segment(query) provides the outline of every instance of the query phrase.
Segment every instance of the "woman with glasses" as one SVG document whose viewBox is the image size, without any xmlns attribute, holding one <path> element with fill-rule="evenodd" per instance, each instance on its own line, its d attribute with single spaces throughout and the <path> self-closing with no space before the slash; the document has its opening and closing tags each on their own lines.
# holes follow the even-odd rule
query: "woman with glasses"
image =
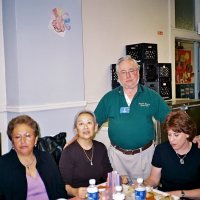
<svg viewBox="0 0 200 200">
<path fill-rule="evenodd" d="M 36 146 L 39 134 L 39 127 L 36 121 L 35 121 L 30 117 L 26 115 L 22 115 L 13 119 L 9 122 L 7 130 L 7 134 L 9 138 L 12 143 L 12 149 L 7 154 L 3 155 L 0 159 L 0 199 L 11 200 L 40 200 L 38 199 L 47 200 L 55 200 L 61 198 L 67 198 L 67 194 L 65 190 L 59 170 L 56 164 L 51 155 L 46 152 L 39 151 L 34 147 Z"/>
</svg>

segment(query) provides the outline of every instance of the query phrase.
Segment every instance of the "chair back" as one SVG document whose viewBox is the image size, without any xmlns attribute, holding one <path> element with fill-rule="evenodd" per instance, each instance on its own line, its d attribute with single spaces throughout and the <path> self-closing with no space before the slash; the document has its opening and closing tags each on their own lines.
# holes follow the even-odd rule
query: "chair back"
<svg viewBox="0 0 200 200">
<path fill-rule="evenodd" d="M 63 149 L 66 143 L 66 137 L 67 133 L 65 132 L 60 132 L 60 133 L 54 136 L 47 136 L 38 138 L 37 147 L 40 150 L 49 152 L 53 157 L 58 165 L 61 155 Z"/>
</svg>

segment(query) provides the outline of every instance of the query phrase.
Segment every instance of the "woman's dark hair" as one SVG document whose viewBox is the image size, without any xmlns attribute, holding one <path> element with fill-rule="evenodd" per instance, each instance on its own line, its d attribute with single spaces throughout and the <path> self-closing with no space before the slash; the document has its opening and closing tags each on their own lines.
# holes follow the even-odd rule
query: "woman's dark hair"
<svg viewBox="0 0 200 200">
<path fill-rule="evenodd" d="M 33 131 L 36 137 L 39 136 L 40 132 L 39 126 L 37 122 L 29 116 L 27 115 L 22 115 L 18 116 L 12 119 L 8 124 L 7 130 L 7 134 L 9 139 L 12 140 L 12 136 L 14 128 L 18 125 L 21 124 L 25 124 L 33 129 Z"/>
<path fill-rule="evenodd" d="M 167 133 L 170 129 L 178 133 L 182 132 L 185 134 L 189 135 L 188 140 L 188 141 L 192 141 L 195 136 L 196 136 L 197 132 L 197 128 L 196 124 L 186 112 L 182 110 L 178 110 L 180 111 L 174 111 L 170 112 L 165 121 L 163 125 L 163 130 Z"/>
</svg>

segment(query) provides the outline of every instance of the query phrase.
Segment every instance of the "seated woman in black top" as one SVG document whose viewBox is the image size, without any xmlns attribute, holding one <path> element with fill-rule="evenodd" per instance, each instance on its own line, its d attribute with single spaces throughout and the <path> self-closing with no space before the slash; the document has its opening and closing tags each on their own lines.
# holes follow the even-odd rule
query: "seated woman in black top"
<svg viewBox="0 0 200 200">
<path fill-rule="evenodd" d="M 50 154 L 46 152 L 43 152 L 35 148 L 38 139 L 39 133 L 39 126 L 37 122 L 28 115 L 21 115 L 14 118 L 9 122 L 7 130 L 7 134 L 9 138 L 12 143 L 12 148 L 9 152 L 4 155 L 0 157 L 0 200 L 28 200 L 32 199 L 53 200 L 61 198 L 68 198 L 67 194 L 65 190 L 64 184 L 57 165 Z"/>
<path fill-rule="evenodd" d="M 160 184 L 159 190 L 166 191 L 169 193 L 177 196 L 186 198 L 195 199 L 200 198 L 200 150 L 192 141 L 196 134 L 196 125 L 187 113 L 183 111 L 174 111 L 169 114 L 165 121 L 163 129 L 167 132 L 169 141 L 165 142 L 161 144 L 156 147 L 152 161 L 152 167 L 150 176 L 143 182 L 146 184 L 155 187 Z"/>
<path fill-rule="evenodd" d="M 96 121 L 96 119 L 93 113 L 89 111 L 82 111 L 76 116 L 74 124 L 74 128 L 78 136 L 76 140 L 65 148 L 62 153 L 59 165 L 61 174 L 63 178 L 65 184 L 65 188 L 69 195 L 84 198 L 86 197 L 87 191 L 86 189 L 89 184 L 89 179 L 96 179 L 96 183 L 98 184 L 106 181 L 107 177 L 107 173 L 113 171 L 108 157 L 107 150 L 104 144 L 100 142 L 93 140 L 96 131 L 98 127 Z"/>
</svg>

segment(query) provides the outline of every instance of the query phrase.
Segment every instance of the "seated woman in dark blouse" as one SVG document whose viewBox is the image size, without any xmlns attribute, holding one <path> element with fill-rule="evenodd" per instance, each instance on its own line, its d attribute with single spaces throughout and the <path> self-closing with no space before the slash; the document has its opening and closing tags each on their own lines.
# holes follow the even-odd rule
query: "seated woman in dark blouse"
<svg viewBox="0 0 200 200">
<path fill-rule="evenodd" d="M 27 115 L 21 115 L 14 118 L 10 121 L 8 125 L 7 132 L 8 137 L 12 143 L 12 149 L 7 153 L 0 157 L 0 200 L 40 200 L 38 199 L 47 200 L 55 200 L 60 198 L 64 199 L 68 198 L 61 175 L 60 174 L 58 167 L 52 157 L 49 153 L 38 150 L 35 146 L 37 142 L 39 135 L 39 125 L 34 119 Z"/>
<path fill-rule="evenodd" d="M 168 141 L 161 144 L 156 147 L 152 161 L 152 167 L 150 176 L 143 182 L 146 184 L 155 187 L 160 185 L 159 189 L 161 190 L 177 196 L 192 199 L 200 199 L 200 149 L 198 149 L 197 144 L 191 143 L 196 134 L 196 125 L 187 113 L 183 111 L 174 111 L 169 114 L 165 121 L 164 125 L 164 129 L 168 135 Z"/>
<path fill-rule="evenodd" d="M 76 116 L 74 124 L 74 128 L 78 136 L 76 140 L 65 148 L 62 153 L 59 165 L 60 171 L 63 178 L 65 184 L 65 188 L 69 195 L 78 197 L 85 198 L 87 193 L 87 187 L 91 178 L 96 179 L 96 184 L 98 184 L 106 181 L 107 177 L 107 173 L 113 171 L 108 157 L 107 150 L 104 144 L 100 142 L 93 140 L 96 131 L 98 127 L 95 116 L 92 112 L 88 111 L 82 111 Z"/>
</svg>

